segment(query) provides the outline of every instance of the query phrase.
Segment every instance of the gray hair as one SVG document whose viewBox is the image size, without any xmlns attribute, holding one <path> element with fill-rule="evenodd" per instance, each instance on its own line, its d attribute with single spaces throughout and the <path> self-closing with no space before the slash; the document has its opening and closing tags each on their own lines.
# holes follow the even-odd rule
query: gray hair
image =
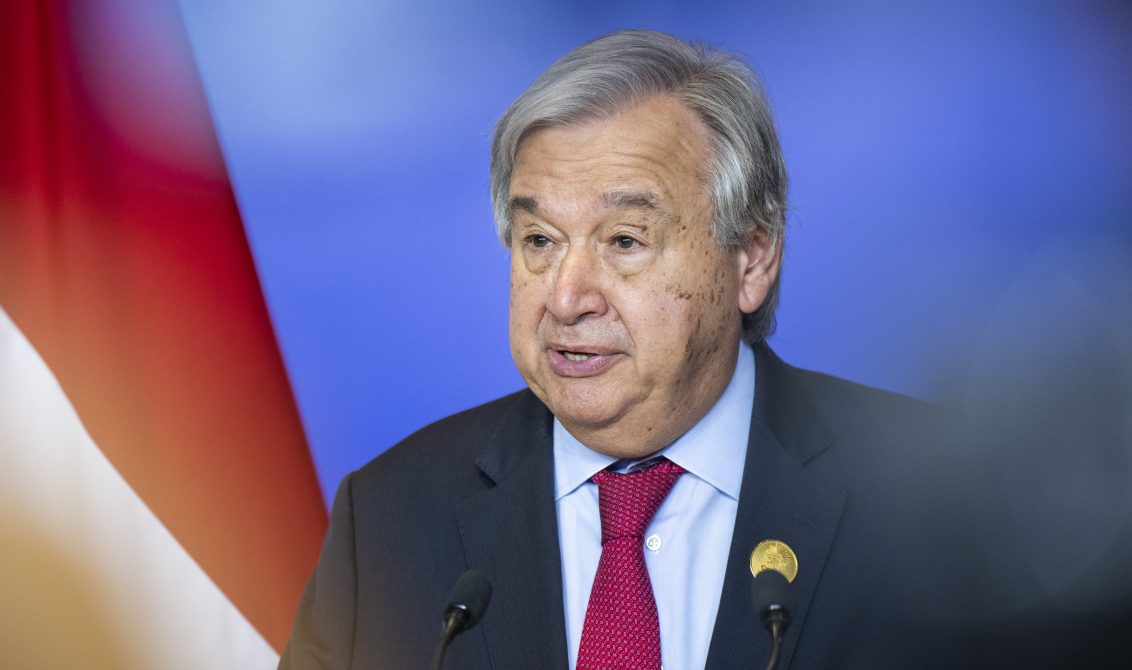
<svg viewBox="0 0 1132 670">
<path fill-rule="evenodd" d="M 757 232 L 767 235 L 779 254 L 785 225 L 787 174 L 769 103 L 757 74 L 740 56 L 655 31 L 631 30 L 609 34 L 578 47 L 552 64 L 507 110 L 496 125 L 492 146 L 491 187 L 496 229 L 503 244 L 510 246 L 511 224 L 509 201 L 510 179 L 520 144 L 528 133 L 539 128 L 570 125 L 612 116 L 654 95 L 671 95 L 698 115 L 713 138 L 712 157 L 708 169 L 714 205 L 714 237 L 721 248 L 736 249 L 748 243 Z M 743 338 L 754 345 L 773 333 L 780 285 L 777 276 L 764 302 L 753 314 L 743 314 Z"/>
</svg>

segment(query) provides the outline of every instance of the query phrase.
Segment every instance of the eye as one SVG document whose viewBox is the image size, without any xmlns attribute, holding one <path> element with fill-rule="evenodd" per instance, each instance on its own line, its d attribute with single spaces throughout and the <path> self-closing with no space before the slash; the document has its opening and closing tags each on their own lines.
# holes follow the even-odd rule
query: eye
<svg viewBox="0 0 1132 670">
<path fill-rule="evenodd" d="M 628 250 L 640 245 L 639 243 L 635 238 L 624 235 L 620 235 L 613 238 L 613 243 L 620 249 Z"/>
<path fill-rule="evenodd" d="M 550 244 L 551 242 L 547 236 L 539 234 L 531 234 L 526 237 L 525 241 L 529 246 L 537 248 L 544 248 Z"/>
</svg>

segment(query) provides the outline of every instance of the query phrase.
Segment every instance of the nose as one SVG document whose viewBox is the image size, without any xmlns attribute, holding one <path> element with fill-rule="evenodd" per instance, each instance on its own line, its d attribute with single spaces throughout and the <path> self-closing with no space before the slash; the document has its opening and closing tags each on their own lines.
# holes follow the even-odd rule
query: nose
<svg viewBox="0 0 1132 670">
<path fill-rule="evenodd" d="M 552 277 L 551 295 L 548 301 L 548 310 L 561 324 L 570 325 L 589 316 L 601 316 L 609 309 L 603 292 L 600 265 L 593 250 L 580 246 L 572 246 L 567 252 Z"/>
</svg>

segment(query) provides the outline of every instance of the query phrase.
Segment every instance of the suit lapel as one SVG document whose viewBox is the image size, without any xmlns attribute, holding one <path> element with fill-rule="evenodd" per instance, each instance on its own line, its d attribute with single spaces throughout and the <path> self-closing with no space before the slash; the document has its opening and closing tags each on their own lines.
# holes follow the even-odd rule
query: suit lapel
<svg viewBox="0 0 1132 670">
<path fill-rule="evenodd" d="M 550 413 L 532 394 L 526 393 L 508 410 L 477 462 L 488 489 L 468 499 L 456 514 L 468 564 L 484 572 L 494 584 L 493 602 L 481 624 L 493 668 L 501 669 L 527 667 L 566 669 L 567 660 L 560 560 L 553 481 L 553 457 Z"/>
<path fill-rule="evenodd" d="M 736 521 L 717 618 L 709 652 L 707 669 L 752 668 L 769 658 L 770 640 L 759 624 L 750 599 L 749 553 L 758 542 L 769 539 L 782 540 L 794 550 L 800 568 L 793 586 L 796 602 L 793 622 L 787 634 L 779 667 L 788 667 L 839 521 L 846 494 L 840 486 L 807 470 L 804 463 L 829 447 L 833 440 L 815 403 L 796 382 L 795 373 L 764 346 L 757 348 L 757 384 L 755 404 Z"/>
</svg>

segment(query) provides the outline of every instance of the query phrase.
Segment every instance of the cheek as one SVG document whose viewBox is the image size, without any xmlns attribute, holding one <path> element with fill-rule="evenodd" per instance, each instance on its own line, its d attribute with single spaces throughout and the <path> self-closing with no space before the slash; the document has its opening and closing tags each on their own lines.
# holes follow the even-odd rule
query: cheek
<svg viewBox="0 0 1132 670">
<path fill-rule="evenodd" d="M 534 334 L 537 326 L 530 323 L 529 309 L 520 286 L 513 281 L 511 289 L 509 316 L 509 341 L 512 357 L 521 373 L 525 374 L 527 369 L 527 353 L 534 341 Z"/>
<path fill-rule="evenodd" d="M 511 273 L 509 305 L 509 321 L 513 347 L 519 346 L 524 343 L 516 340 L 518 335 L 525 335 L 527 339 L 532 336 L 538 325 L 545 307 L 545 293 L 542 289 L 540 283 L 528 273 L 513 266 Z"/>
<path fill-rule="evenodd" d="M 525 271 L 521 266 L 521 261 L 517 254 L 513 254 L 510 266 L 510 287 L 509 302 L 512 314 L 511 317 L 514 322 L 516 308 L 523 302 L 524 296 L 528 291 L 531 280 L 530 273 Z"/>
<path fill-rule="evenodd" d="M 730 285 L 726 269 L 717 265 L 704 265 L 670 277 L 656 297 L 659 302 L 657 312 L 665 322 L 658 326 L 667 330 L 665 347 L 668 354 L 682 357 L 687 365 L 694 367 L 717 352 L 729 336 L 734 322 L 738 320 L 737 287 Z"/>
<path fill-rule="evenodd" d="M 638 355 L 659 361 L 673 361 L 683 355 L 688 331 L 696 320 L 692 288 L 677 278 L 667 277 L 661 280 L 645 283 L 621 294 L 616 300 L 617 307 L 638 350 Z"/>
<path fill-rule="evenodd" d="M 696 315 L 707 311 L 711 311 L 724 304 L 730 299 L 725 271 L 721 268 L 705 265 L 700 267 L 693 267 L 670 273 L 662 283 L 663 289 L 657 298 L 660 302 L 667 303 L 667 309 L 685 315 Z"/>
</svg>

